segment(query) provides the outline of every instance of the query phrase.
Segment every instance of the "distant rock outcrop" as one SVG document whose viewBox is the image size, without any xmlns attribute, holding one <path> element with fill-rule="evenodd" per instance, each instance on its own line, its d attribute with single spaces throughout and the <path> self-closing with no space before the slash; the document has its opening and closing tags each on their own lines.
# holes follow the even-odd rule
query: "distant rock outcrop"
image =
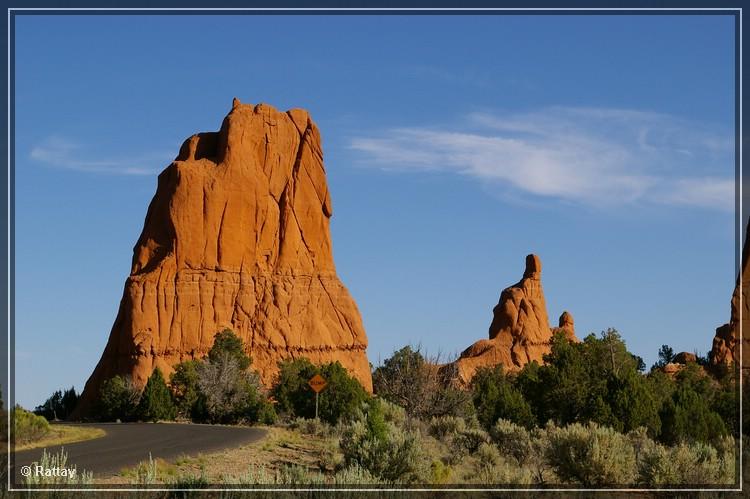
<svg viewBox="0 0 750 499">
<path fill-rule="evenodd" d="M 680 352 L 674 356 L 670 362 L 661 367 L 661 371 L 670 376 L 673 377 L 690 364 L 697 363 L 698 359 L 696 354 L 688 352 Z M 700 371 L 705 374 L 705 370 Z"/>
<path fill-rule="evenodd" d="M 272 383 L 280 359 L 307 357 L 314 363 L 340 361 L 370 391 L 373 384 L 366 352 L 367 340 L 358 308 L 335 272 L 328 221 L 333 214 L 318 129 L 305 110 L 295 109 L 285 113 L 263 104 L 253 106 L 235 101 L 219 132 L 199 133 L 186 140 L 174 162 L 159 175 L 156 193 L 149 207 L 141 236 L 135 246 L 131 270 L 105 351 L 86 385 L 74 417 L 87 416 L 104 380 L 118 374 L 131 376 L 137 385 L 142 385 L 157 366 L 167 375 L 177 362 L 204 357 L 212 345 L 215 334 L 226 327 L 235 331 L 244 341 L 264 384 Z"/>
<path fill-rule="evenodd" d="M 748 300 L 750 296 L 750 247 L 746 238 L 743 249 L 740 270 L 731 302 L 730 322 L 717 328 L 709 356 L 710 363 L 715 366 L 731 364 L 740 360 L 740 341 L 742 341 L 742 362 L 743 370 L 750 370 L 750 304 Z M 750 230 L 750 221 L 745 231 Z"/>
<path fill-rule="evenodd" d="M 542 265 L 539 257 L 533 254 L 526 257 L 526 267 L 522 279 L 516 284 L 503 290 L 498 303 L 493 310 L 493 319 L 489 329 L 489 338 L 478 341 L 462 352 L 460 356 L 451 366 L 456 374 L 460 384 L 468 384 L 475 373 L 480 367 L 502 364 L 506 370 L 518 370 L 528 363 L 535 360 L 541 363 L 543 355 L 550 352 L 550 340 L 555 332 L 564 332 L 569 339 L 576 341 L 572 315 L 566 311 L 561 315 L 558 328 L 550 328 L 541 280 Z"/>
</svg>

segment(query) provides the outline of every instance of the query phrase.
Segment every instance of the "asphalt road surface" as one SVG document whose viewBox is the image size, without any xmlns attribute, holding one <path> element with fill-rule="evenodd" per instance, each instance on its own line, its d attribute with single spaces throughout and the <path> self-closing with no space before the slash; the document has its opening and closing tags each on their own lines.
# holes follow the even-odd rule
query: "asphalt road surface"
<svg viewBox="0 0 750 499">
<path fill-rule="evenodd" d="M 106 435 L 99 438 L 47 448 L 48 453 L 57 453 L 63 446 L 68 456 L 68 466 L 75 464 L 79 473 L 84 470 L 93 472 L 95 477 L 110 476 L 116 474 L 126 467 L 134 466 L 144 460 L 148 460 L 150 453 L 153 458 L 171 459 L 183 455 L 192 455 L 235 447 L 260 440 L 266 436 L 266 430 L 246 427 L 191 424 L 145 423 L 98 423 L 81 425 L 104 429 Z M 14 470 L 17 484 L 24 483 L 20 474 L 21 467 L 40 460 L 43 452 L 41 448 L 15 452 Z"/>
</svg>

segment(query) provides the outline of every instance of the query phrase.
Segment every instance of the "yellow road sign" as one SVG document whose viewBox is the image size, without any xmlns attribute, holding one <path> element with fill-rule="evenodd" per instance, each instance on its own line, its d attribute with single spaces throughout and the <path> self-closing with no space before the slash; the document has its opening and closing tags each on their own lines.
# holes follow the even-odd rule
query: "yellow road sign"
<svg viewBox="0 0 750 499">
<path fill-rule="evenodd" d="M 317 393 L 318 393 L 324 389 L 327 383 L 325 379 L 321 375 L 317 374 L 308 381 L 309 386 Z"/>
</svg>

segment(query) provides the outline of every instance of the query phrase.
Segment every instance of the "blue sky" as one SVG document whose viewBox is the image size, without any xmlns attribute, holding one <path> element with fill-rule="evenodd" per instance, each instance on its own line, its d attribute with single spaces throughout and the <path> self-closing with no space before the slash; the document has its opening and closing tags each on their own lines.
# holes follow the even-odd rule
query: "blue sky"
<svg viewBox="0 0 750 499">
<path fill-rule="evenodd" d="M 334 211 L 331 228 L 338 272 L 358 303 L 370 341 L 369 358 L 374 364 L 407 343 L 420 343 L 431 352 L 454 353 L 485 337 L 500 291 L 520 279 L 526 254 L 536 252 L 543 260 L 543 283 L 552 322 L 566 309 L 574 315 L 578 337 L 615 326 L 632 351 L 652 363 L 661 344 L 706 353 L 716 327 L 727 321 L 734 280 L 734 23 L 729 16 L 200 16 L 16 16 L 16 401 L 28 407 L 41 403 L 54 389 L 74 385 L 80 390 L 98 360 L 108 337 L 157 175 L 174 158 L 183 139 L 199 131 L 217 130 L 235 95 L 245 102 L 308 108 L 321 130 Z"/>
</svg>

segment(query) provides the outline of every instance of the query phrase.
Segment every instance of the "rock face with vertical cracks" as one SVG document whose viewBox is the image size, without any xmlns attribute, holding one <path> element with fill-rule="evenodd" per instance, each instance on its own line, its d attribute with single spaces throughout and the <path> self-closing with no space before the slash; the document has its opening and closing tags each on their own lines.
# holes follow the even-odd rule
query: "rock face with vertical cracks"
<svg viewBox="0 0 750 499">
<path fill-rule="evenodd" d="M 575 336 L 573 318 L 570 313 L 564 312 L 560 318 L 559 328 L 550 328 L 544 295 L 541 282 L 541 259 L 534 254 L 526 256 L 526 267 L 522 279 L 516 284 L 503 290 L 498 303 L 493 310 L 493 319 L 489 328 L 489 338 L 478 341 L 465 350 L 451 366 L 457 376 L 459 385 L 467 385 L 480 367 L 490 367 L 501 363 L 507 371 L 515 371 L 532 361 L 542 362 L 543 355 L 550 352 L 550 341 L 556 332 L 563 332 L 571 341 L 578 341 Z"/>
<path fill-rule="evenodd" d="M 269 385 L 277 372 L 278 360 L 305 357 L 316 363 L 339 361 L 370 391 L 372 383 L 366 354 L 367 338 L 357 306 L 335 272 L 329 228 L 332 206 L 324 169 L 319 131 L 305 110 L 296 109 L 283 113 L 265 104 L 249 105 L 235 101 L 219 132 L 199 133 L 186 140 L 173 163 L 159 175 L 156 193 L 149 207 L 141 236 L 135 246 L 131 271 L 105 351 L 86 385 L 74 418 L 89 414 L 102 382 L 115 375 L 129 375 L 141 387 L 157 366 L 167 375 L 179 361 L 202 358 L 212 346 L 215 333 L 227 327 L 241 336 L 264 383 Z"/>
<path fill-rule="evenodd" d="M 740 361 L 740 341 L 742 341 L 742 360 L 741 364 L 744 372 L 750 371 L 750 257 L 750 248 L 748 244 L 747 233 L 750 229 L 750 220 L 746 229 L 746 237 L 742 255 L 741 266 L 731 301 L 730 322 L 717 328 L 709 356 L 710 362 L 715 366 L 732 364 Z"/>
</svg>

